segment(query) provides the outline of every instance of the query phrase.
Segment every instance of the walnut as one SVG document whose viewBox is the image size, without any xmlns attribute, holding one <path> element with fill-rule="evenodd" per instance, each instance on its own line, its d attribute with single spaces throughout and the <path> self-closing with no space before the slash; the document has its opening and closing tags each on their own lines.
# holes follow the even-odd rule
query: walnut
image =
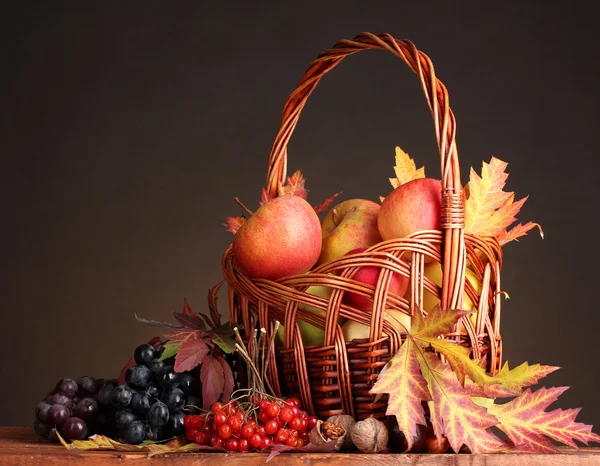
<svg viewBox="0 0 600 466">
<path fill-rule="evenodd" d="M 374 418 L 368 418 L 364 420 L 357 422 L 351 432 L 351 437 L 353 442 L 360 451 L 368 453 L 372 452 L 376 453 L 386 449 L 388 441 L 388 430 L 384 423 Z"/>
<path fill-rule="evenodd" d="M 341 425 L 326 421 L 324 422 L 319 420 L 310 433 L 310 443 L 317 445 L 322 445 L 332 440 L 336 440 L 335 451 L 339 450 L 344 442 L 348 434 L 346 430 Z"/>
<path fill-rule="evenodd" d="M 356 423 L 356 421 L 352 416 L 344 414 L 329 417 L 326 421 L 342 426 L 347 433 L 350 433 Z M 352 449 L 353 443 L 350 435 L 347 435 L 342 448 L 346 450 Z"/>
</svg>

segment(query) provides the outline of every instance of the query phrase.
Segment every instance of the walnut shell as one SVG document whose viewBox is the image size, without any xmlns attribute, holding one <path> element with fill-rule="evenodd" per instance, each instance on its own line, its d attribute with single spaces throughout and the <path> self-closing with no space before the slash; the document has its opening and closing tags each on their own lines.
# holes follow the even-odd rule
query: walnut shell
<svg viewBox="0 0 600 466">
<path fill-rule="evenodd" d="M 335 451 L 340 449 L 349 433 L 342 426 L 326 421 L 324 422 L 318 419 L 317 423 L 310 433 L 310 443 L 317 445 L 322 445 L 332 440 L 336 440 Z"/>
<path fill-rule="evenodd" d="M 356 421 L 352 416 L 344 414 L 339 415 L 335 415 L 328 418 L 327 421 L 332 423 L 337 424 L 343 427 L 347 433 L 351 433 Z M 342 449 L 347 450 L 351 449 L 354 445 L 352 440 L 351 435 L 347 435 L 342 447 Z"/>
<path fill-rule="evenodd" d="M 374 418 L 367 418 L 367 419 L 357 422 L 351 432 L 351 437 L 354 444 L 360 451 L 367 453 L 376 453 L 386 449 L 388 441 L 388 430 L 384 423 Z"/>
</svg>

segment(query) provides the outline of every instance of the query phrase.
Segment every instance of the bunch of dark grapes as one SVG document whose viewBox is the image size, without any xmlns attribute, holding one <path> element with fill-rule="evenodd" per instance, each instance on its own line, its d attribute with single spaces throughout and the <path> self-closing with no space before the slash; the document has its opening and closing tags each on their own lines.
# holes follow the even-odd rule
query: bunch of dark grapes
<svg viewBox="0 0 600 466">
<path fill-rule="evenodd" d="M 184 421 L 186 438 L 191 441 L 201 445 L 222 447 L 229 451 L 235 451 L 244 452 L 252 450 L 257 451 L 268 447 L 273 444 L 284 444 L 291 447 L 300 448 L 309 443 L 309 433 L 317 422 L 317 417 L 309 415 L 300 409 L 300 402 L 296 397 L 283 400 L 270 397 L 262 399 L 255 398 L 252 403 L 238 403 L 234 401 L 224 404 L 217 402 L 212 405 L 210 413 L 201 415 L 190 414 L 185 416 Z"/>
<path fill-rule="evenodd" d="M 202 405 L 200 380 L 198 369 L 177 374 L 174 369 L 174 358 L 159 361 L 163 348 L 155 349 L 152 345 L 142 344 L 134 350 L 135 365 L 129 368 L 125 375 L 126 384 L 119 385 L 117 380 L 96 380 L 91 377 L 82 377 L 77 382 L 67 378 L 60 380 L 53 391 L 37 406 L 34 427 L 39 436 L 58 442 L 57 431 L 69 440 L 77 440 L 87 438 L 94 433 L 101 434 L 125 443 L 139 444 L 146 440 L 163 440 L 185 434 L 184 418 L 186 414 L 198 414 Z"/>
</svg>

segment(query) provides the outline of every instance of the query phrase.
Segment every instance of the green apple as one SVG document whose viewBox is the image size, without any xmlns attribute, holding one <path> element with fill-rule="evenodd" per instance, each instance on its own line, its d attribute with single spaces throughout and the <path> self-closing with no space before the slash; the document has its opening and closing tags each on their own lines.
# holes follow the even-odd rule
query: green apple
<svg viewBox="0 0 600 466">
<path fill-rule="evenodd" d="M 372 201 L 363 199 L 352 199 L 343 202 L 330 209 L 321 222 L 322 236 L 322 244 L 321 253 L 316 265 L 319 265 L 342 257 L 351 250 L 358 248 L 367 248 L 382 241 L 377 224 L 377 220 L 380 209 L 380 205 Z"/>
<path fill-rule="evenodd" d="M 346 342 L 349 342 L 355 339 L 362 339 L 369 338 L 370 327 L 368 326 L 352 320 L 348 320 L 342 327 L 343 334 Z M 392 325 L 402 332 L 410 331 L 411 323 L 410 316 L 401 311 L 393 309 L 386 310 L 385 320 L 389 321 Z"/>
<path fill-rule="evenodd" d="M 304 346 L 315 346 L 322 345 L 324 341 L 324 330 L 323 330 L 300 319 L 297 319 L 298 324 Z M 316 286 L 311 286 L 305 291 L 309 294 L 327 299 L 330 297 L 333 290 L 329 287 L 314 285 Z M 284 327 L 282 322 L 276 334 L 276 344 L 283 347 L 284 341 Z M 301 304 L 300 307 L 305 310 L 310 311 L 318 315 L 325 316 L 327 312 L 313 306 Z M 340 319 L 343 323 L 346 320 L 340 317 Z"/>
</svg>

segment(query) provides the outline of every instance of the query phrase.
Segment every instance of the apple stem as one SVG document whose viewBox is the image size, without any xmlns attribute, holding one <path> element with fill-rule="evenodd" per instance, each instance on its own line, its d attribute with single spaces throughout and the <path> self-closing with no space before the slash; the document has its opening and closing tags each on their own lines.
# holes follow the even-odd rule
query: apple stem
<svg viewBox="0 0 600 466">
<path fill-rule="evenodd" d="M 235 197 L 234 200 L 243 210 L 251 216 L 255 214 L 243 204 L 238 197 Z"/>
</svg>

